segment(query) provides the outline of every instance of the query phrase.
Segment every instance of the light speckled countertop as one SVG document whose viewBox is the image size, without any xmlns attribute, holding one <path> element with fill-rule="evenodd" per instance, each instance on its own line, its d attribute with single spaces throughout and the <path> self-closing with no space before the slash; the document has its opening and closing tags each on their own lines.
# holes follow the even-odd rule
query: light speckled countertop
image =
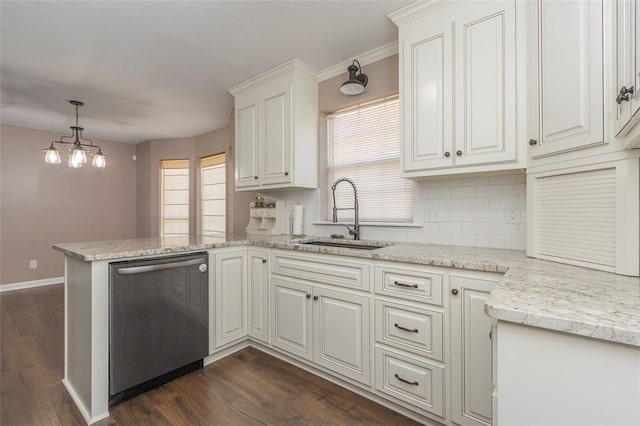
<svg viewBox="0 0 640 426">
<path fill-rule="evenodd" d="M 640 279 L 529 258 L 521 251 L 437 245 L 397 243 L 372 251 L 303 245 L 298 243 L 311 238 L 298 239 L 286 236 L 268 237 L 192 237 L 155 238 L 79 243 L 57 244 L 52 247 L 68 255 L 87 261 L 96 261 L 159 255 L 211 249 L 219 247 L 248 245 L 394 261 L 481 271 L 501 272 L 506 274 L 492 292 L 485 306 L 486 313 L 496 319 L 533 326 L 640 347 Z"/>
</svg>

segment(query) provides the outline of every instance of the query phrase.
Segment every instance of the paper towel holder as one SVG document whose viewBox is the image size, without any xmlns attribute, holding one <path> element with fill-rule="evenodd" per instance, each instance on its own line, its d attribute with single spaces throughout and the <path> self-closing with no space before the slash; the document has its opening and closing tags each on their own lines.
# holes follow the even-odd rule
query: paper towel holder
<svg viewBox="0 0 640 426">
<path fill-rule="evenodd" d="M 289 216 L 290 221 L 289 222 L 290 228 L 289 226 L 290 235 L 293 237 L 302 237 L 305 235 L 303 231 L 303 216 L 302 209 L 303 211 L 303 206 L 297 203 L 293 208 L 292 212 Z M 296 209 L 301 211 L 297 213 L 301 216 L 299 218 L 300 222 L 299 226 L 300 228 L 300 232 L 296 234 L 295 230 L 296 226 L 295 227 Z"/>
</svg>

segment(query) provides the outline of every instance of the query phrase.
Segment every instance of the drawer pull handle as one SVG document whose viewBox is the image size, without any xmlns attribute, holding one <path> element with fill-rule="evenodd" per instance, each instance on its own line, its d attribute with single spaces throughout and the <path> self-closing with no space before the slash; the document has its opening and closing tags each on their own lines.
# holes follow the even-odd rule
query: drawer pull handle
<svg viewBox="0 0 640 426">
<path fill-rule="evenodd" d="M 397 323 L 394 323 L 394 326 L 399 329 L 405 331 L 409 332 L 418 333 L 419 331 L 417 328 L 411 329 L 401 326 Z"/>
<path fill-rule="evenodd" d="M 418 386 L 419 384 L 419 382 L 415 381 L 412 382 L 402 378 L 397 373 L 393 375 L 395 376 L 395 378 L 400 381 L 410 385 Z"/>
<path fill-rule="evenodd" d="M 403 287 L 412 288 L 418 288 L 418 285 L 416 284 L 407 284 L 396 281 L 394 281 L 394 285 Z"/>
</svg>

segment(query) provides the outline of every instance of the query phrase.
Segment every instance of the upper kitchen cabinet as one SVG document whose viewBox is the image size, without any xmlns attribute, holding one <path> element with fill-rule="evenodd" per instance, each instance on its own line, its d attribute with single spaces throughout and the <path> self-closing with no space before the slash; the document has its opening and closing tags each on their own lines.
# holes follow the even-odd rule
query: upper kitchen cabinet
<svg viewBox="0 0 640 426">
<path fill-rule="evenodd" d="M 626 148 L 640 148 L 640 142 L 640 96 L 639 92 L 640 86 L 640 33 L 637 29 L 640 18 L 640 7 L 635 0 L 617 0 L 616 5 L 616 64 L 615 76 L 616 82 L 614 95 L 616 103 L 616 130 L 617 137 L 621 138 Z"/>
<path fill-rule="evenodd" d="M 317 188 L 317 135 L 318 117 L 317 110 L 318 100 L 317 77 L 315 71 L 295 58 L 281 65 L 229 89 L 235 100 L 235 182 L 237 190 L 260 190 L 295 187 L 306 188 Z"/>
<path fill-rule="evenodd" d="M 439 175 L 525 168 L 526 114 L 526 38 L 527 23 L 522 5 L 514 0 L 480 2 L 417 2 L 394 13 L 389 16 L 399 28 L 400 93 L 402 104 L 401 118 L 404 177 L 417 178 Z"/>
<path fill-rule="evenodd" d="M 530 130 L 529 153 L 533 160 L 556 154 L 573 152 L 580 149 L 602 145 L 610 143 L 607 118 L 610 114 L 607 101 L 608 89 L 605 64 L 611 24 L 607 19 L 612 2 L 606 0 L 578 1 L 559 1 L 540 0 L 530 3 L 530 101 Z"/>
</svg>

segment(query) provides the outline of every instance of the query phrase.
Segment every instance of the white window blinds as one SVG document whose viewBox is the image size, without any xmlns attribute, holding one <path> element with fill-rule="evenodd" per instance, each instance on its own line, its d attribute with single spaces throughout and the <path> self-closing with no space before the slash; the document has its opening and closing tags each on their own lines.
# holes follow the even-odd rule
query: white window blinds
<svg viewBox="0 0 640 426">
<path fill-rule="evenodd" d="M 161 234 L 164 237 L 168 236 L 189 234 L 189 160 L 162 160 L 161 165 Z"/>
<path fill-rule="evenodd" d="M 402 178 L 400 171 L 399 98 L 395 96 L 331 114 L 327 118 L 328 188 L 337 178 L 347 177 L 353 180 L 358 188 L 360 222 L 413 222 L 413 182 Z M 335 191 L 337 208 L 353 207 L 353 192 L 350 185 L 341 183 Z M 338 221 L 353 221 L 354 215 L 352 210 L 338 211 Z M 332 218 L 333 199 L 329 192 L 328 203 L 328 218 Z"/>
<path fill-rule="evenodd" d="M 204 235 L 214 235 L 226 232 L 226 180 L 225 153 L 201 158 L 201 179 L 202 233 Z"/>
</svg>

